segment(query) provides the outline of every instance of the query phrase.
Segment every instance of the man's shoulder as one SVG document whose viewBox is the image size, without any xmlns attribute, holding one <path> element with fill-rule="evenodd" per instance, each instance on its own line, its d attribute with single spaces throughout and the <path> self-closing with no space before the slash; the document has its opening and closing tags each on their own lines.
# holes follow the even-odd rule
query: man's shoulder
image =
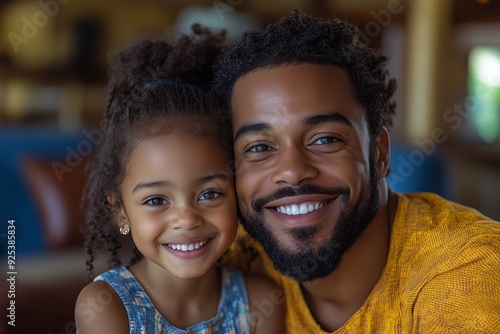
<svg viewBox="0 0 500 334">
<path fill-rule="evenodd" d="M 483 332 L 487 329 L 498 328 L 498 313 L 500 289 L 499 281 L 500 269 L 500 223 L 489 218 L 474 209 L 445 199 L 434 194 L 423 193 L 400 196 L 401 203 L 407 208 L 400 216 L 402 241 L 398 248 L 397 257 L 393 257 L 394 265 L 401 273 L 399 284 L 402 298 L 405 298 L 405 303 L 412 305 L 412 316 L 416 319 L 420 319 L 418 326 L 422 332 L 443 331 L 451 324 L 467 332 Z"/>
<path fill-rule="evenodd" d="M 398 208 L 394 225 L 393 240 L 396 244 L 398 261 L 402 261 L 401 265 L 410 265 L 414 268 L 424 268 L 430 272 L 435 273 L 446 271 L 462 265 L 481 266 L 489 266 L 491 261 L 498 261 L 499 257 L 491 257 L 491 253 L 500 253 L 500 223 L 485 216 L 476 210 L 460 204 L 450 201 L 431 193 L 418 193 L 403 195 L 399 194 Z"/>
<path fill-rule="evenodd" d="M 500 236 L 500 223 L 490 218 L 473 208 L 445 199 L 438 195 L 431 193 L 414 193 L 412 194 L 398 194 L 399 202 L 397 213 L 397 220 L 402 220 L 414 229 L 422 231 L 439 231 L 444 232 L 449 231 L 455 236 L 463 234 L 467 236 L 485 234 L 496 234 Z"/>
</svg>

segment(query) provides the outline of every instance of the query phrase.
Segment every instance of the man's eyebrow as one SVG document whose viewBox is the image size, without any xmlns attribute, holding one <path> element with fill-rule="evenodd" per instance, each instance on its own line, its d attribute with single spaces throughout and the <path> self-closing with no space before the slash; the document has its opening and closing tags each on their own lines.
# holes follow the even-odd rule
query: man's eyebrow
<svg viewBox="0 0 500 334">
<path fill-rule="evenodd" d="M 254 124 L 250 124 L 244 125 L 238 129 L 234 137 L 233 141 L 236 142 L 238 138 L 246 134 L 258 132 L 271 129 L 270 125 L 266 123 L 252 123 Z"/>
<path fill-rule="evenodd" d="M 142 182 L 137 185 L 134 188 L 132 192 L 133 193 L 135 193 L 137 191 L 145 189 L 159 187 L 163 187 L 168 186 L 169 183 L 166 181 L 154 181 L 150 182 Z"/>
<path fill-rule="evenodd" d="M 325 123 L 338 123 L 353 127 L 352 123 L 344 116 L 339 113 L 334 111 L 330 111 L 325 113 L 313 116 L 308 117 L 302 120 L 303 126 L 310 126 Z M 236 142 L 238 138 L 246 134 L 258 132 L 271 129 L 271 125 L 264 123 L 255 123 L 244 125 L 238 129 L 234 137 L 233 141 Z"/>
<path fill-rule="evenodd" d="M 352 123 L 344 116 L 337 112 L 332 111 L 322 114 L 308 117 L 302 120 L 303 125 L 305 126 L 309 126 L 326 123 L 338 123 L 353 127 Z"/>
</svg>

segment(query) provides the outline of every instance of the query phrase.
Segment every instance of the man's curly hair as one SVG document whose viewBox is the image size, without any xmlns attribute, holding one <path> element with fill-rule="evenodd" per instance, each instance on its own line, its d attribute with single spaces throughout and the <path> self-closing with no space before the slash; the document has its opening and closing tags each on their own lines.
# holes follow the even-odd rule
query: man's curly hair
<svg viewBox="0 0 500 334">
<path fill-rule="evenodd" d="M 334 65 L 342 68 L 347 72 L 353 86 L 355 98 L 365 107 L 367 121 L 372 139 L 378 136 L 382 128 L 392 125 L 391 119 L 395 109 L 393 98 L 397 85 L 395 79 L 391 78 L 386 67 L 387 58 L 379 52 L 362 44 L 358 39 L 358 29 L 350 23 L 336 19 L 330 20 L 324 20 L 306 15 L 294 10 L 290 16 L 283 18 L 275 24 L 271 24 L 263 31 L 250 31 L 245 33 L 240 42 L 230 49 L 216 61 L 213 88 L 225 111 L 231 111 L 231 97 L 234 84 L 241 77 L 255 70 L 275 68 L 279 66 L 300 64 L 304 63 Z"/>
<path fill-rule="evenodd" d="M 198 25 L 193 25 L 193 36 L 184 35 L 173 46 L 163 41 L 139 40 L 117 54 L 111 67 L 111 73 L 108 85 L 108 101 L 105 113 L 105 132 L 97 152 L 89 167 L 90 173 L 83 200 L 87 209 L 86 220 L 84 228 L 84 246 L 87 257 L 87 276 L 91 278 L 96 251 L 103 248 L 111 252 L 111 263 L 113 267 L 121 264 L 117 251 L 121 246 L 118 239 L 117 210 L 121 204 L 119 187 L 123 180 L 126 166 L 130 153 L 140 140 L 153 136 L 167 133 L 176 127 L 201 136 L 213 137 L 227 153 L 228 163 L 232 155 L 230 135 L 230 123 L 221 115 L 219 102 L 210 93 L 209 85 L 212 79 L 211 68 L 216 57 L 222 52 L 225 39 L 224 33 L 214 34 Z M 136 247 L 133 262 L 139 260 L 142 256 Z M 112 204 L 108 200 L 109 194 L 113 199 Z"/>
</svg>

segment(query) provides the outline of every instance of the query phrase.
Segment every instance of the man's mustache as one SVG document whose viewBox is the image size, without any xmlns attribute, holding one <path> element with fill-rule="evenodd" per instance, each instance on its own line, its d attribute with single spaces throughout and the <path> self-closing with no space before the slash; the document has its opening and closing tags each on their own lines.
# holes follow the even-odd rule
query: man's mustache
<svg viewBox="0 0 500 334">
<path fill-rule="evenodd" d="M 297 187 L 287 187 L 281 188 L 274 193 L 266 197 L 257 199 L 253 202 L 252 206 L 255 212 L 260 213 L 265 205 L 270 202 L 286 197 L 301 195 L 312 194 L 320 194 L 336 196 L 345 195 L 349 195 L 349 188 L 344 187 L 340 187 L 328 188 L 310 184 Z"/>
</svg>

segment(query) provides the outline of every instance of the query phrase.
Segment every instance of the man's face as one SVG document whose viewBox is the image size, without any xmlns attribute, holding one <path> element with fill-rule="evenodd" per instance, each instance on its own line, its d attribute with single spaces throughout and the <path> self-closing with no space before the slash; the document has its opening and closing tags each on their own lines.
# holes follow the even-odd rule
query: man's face
<svg viewBox="0 0 500 334">
<path fill-rule="evenodd" d="M 262 244 L 277 270 L 298 281 L 308 281 L 327 276 L 338 267 L 343 255 L 358 238 L 376 213 L 379 205 L 377 179 L 378 145 L 385 145 L 370 140 L 364 109 L 355 99 L 350 81 L 345 71 L 335 66 L 323 65 L 301 64 L 254 71 L 238 79 L 234 87 L 231 101 L 236 164 L 236 182 L 241 220 L 249 234 Z"/>
</svg>

